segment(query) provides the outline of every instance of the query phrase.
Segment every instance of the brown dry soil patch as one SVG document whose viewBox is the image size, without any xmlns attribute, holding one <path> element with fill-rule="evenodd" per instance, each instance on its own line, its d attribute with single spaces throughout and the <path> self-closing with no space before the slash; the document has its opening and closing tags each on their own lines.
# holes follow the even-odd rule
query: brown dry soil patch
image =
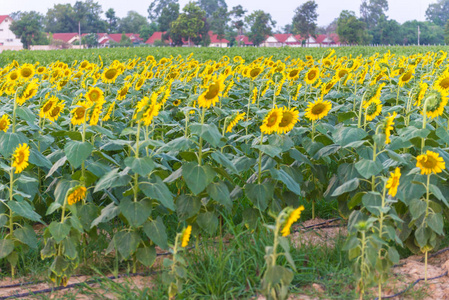
<svg viewBox="0 0 449 300">
<path fill-rule="evenodd" d="M 323 219 L 307 220 L 291 230 L 294 231 L 290 236 L 294 247 L 311 246 L 318 246 L 333 247 L 337 240 L 346 237 L 347 231 L 344 225 L 338 227 L 339 221 L 329 222 Z M 424 277 L 424 267 L 423 256 L 415 255 L 401 260 L 399 266 L 392 269 L 391 276 L 383 288 L 383 296 L 389 296 L 404 290 L 412 283 L 419 279 Z M 404 294 L 394 298 L 403 300 L 416 299 L 431 300 L 436 299 L 449 300 L 449 274 L 438 279 L 430 280 L 426 283 L 421 281 Z M 62 299 L 66 298 L 77 299 L 123 299 L 120 296 L 96 283 L 91 285 L 62 290 L 44 294 L 51 299 Z M 445 251 L 440 254 L 430 257 L 428 261 L 428 279 L 439 276 L 449 271 L 449 251 Z M 288 300 L 304 300 L 333 299 L 326 295 L 326 287 L 314 282 L 311 286 L 304 286 L 305 294 L 293 294 L 289 296 Z M 140 290 L 154 286 L 154 276 L 135 276 L 114 279 L 115 283 L 127 284 L 136 290 Z M 51 284 L 46 282 L 22 287 L 8 288 L 0 288 L 0 297 L 14 295 L 51 288 Z M 18 283 L 27 281 L 26 277 L 12 281 L 9 277 L 0 281 L 0 286 Z M 91 276 L 71 277 L 68 284 L 80 283 L 90 280 Z M 377 295 L 377 288 L 372 288 L 365 299 L 374 299 Z M 153 268 L 158 269 L 161 265 L 164 256 L 158 256 Z M 39 299 L 43 296 L 36 295 L 32 297 L 22 298 L 20 299 Z M 264 300 L 264 296 L 258 296 L 255 300 Z M 317 225 L 325 228 L 309 228 Z M 158 248 L 158 253 L 165 252 Z M 232 237 L 226 236 L 226 240 Z M 325 227 L 329 225 L 334 227 Z"/>
</svg>

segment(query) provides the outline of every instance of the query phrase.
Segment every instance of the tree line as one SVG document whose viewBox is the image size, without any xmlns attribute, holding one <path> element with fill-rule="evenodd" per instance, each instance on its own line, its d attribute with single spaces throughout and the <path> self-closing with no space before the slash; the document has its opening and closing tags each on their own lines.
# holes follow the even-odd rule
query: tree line
<svg viewBox="0 0 449 300">
<path fill-rule="evenodd" d="M 260 45 L 268 35 L 275 33 L 285 33 L 300 34 L 304 39 L 321 34 L 338 33 L 341 43 L 352 44 L 418 44 L 418 25 L 420 43 L 425 44 L 449 43 L 449 0 L 440 0 L 436 3 L 430 4 L 426 11 L 426 21 L 408 21 L 402 24 L 385 16 L 388 9 L 388 0 L 362 0 L 360 7 L 360 18 L 352 11 L 343 10 L 337 19 L 333 20 L 328 26 L 322 27 L 317 26 L 317 3 L 313 0 L 308 1 L 296 8 L 292 21 L 280 30 L 274 30 L 276 22 L 268 12 L 257 10 L 250 13 L 240 4 L 229 9 L 225 0 L 199 0 L 190 2 L 181 9 L 178 0 L 152 0 L 147 11 L 148 15 L 144 16 L 134 11 L 129 11 L 125 18 L 119 18 L 112 7 L 104 12 L 102 6 L 93 0 L 85 0 L 70 4 L 56 4 L 44 15 L 34 11 L 26 12 L 15 12 L 10 14 L 14 21 L 10 28 L 21 40 L 25 48 L 33 44 L 45 44 L 50 42 L 44 32 L 53 33 L 78 32 L 79 28 L 82 33 L 139 33 L 144 42 L 156 31 L 164 32 L 163 39 L 157 45 L 171 44 L 176 46 L 187 42 L 191 45 L 207 46 L 211 43 L 207 32 L 211 30 L 221 38 L 227 38 L 232 46 L 237 44 L 235 37 L 244 33 L 254 45 Z M 83 42 L 95 47 L 96 37 L 93 35 L 85 37 Z M 123 34 L 121 42 L 127 46 L 130 42 Z"/>
</svg>

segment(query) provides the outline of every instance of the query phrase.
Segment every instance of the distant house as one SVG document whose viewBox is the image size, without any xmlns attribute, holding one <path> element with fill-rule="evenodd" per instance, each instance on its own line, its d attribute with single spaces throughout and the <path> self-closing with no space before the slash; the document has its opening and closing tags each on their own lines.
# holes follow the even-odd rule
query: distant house
<svg viewBox="0 0 449 300">
<path fill-rule="evenodd" d="M 271 36 L 267 36 L 266 40 L 261 44 L 261 46 L 268 47 L 282 47 L 284 46 L 297 47 L 301 46 L 301 42 L 302 38 L 299 35 L 295 36 L 292 34 L 274 34 Z"/>
<path fill-rule="evenodd" d="M 156 41 L 158 40 L 169 44 L 170 46 L 172 43 L 172 41 L 169 37 L 168 40 L 166 40 L 163 39 L 163 35 L 167 33 L 165 31 L 163 32 L 154 32 L 152 36 L 149 37 L 147 41 L 145 41 L 145 45 L 146 44 L 153 46 Z"/>
<path fill-rule="evenodd" d="M 130 41 L 134 44 L 139 44 L 143 42 L 143 40 L 141 39 L 139 34 L 129 33 L 125 33 L 125 36 L 130 39 Z M 109 40 L 117 43 L 120 43 L 122 37 L 122 33 L 116 33 L 114 34 L 108 34 Z"/>
<path fill-rule="evenodd" d="M 54 33 L 50 36 L 52 36 L 53 41 L 60 41 L 68 44 L 72 44 L 73 45 L 75 41 L 79 41 L 80 40 L 79 35 L 78 33 Z"/>
<path fill-rule="evenodd" d="M 3 50 L 18 50 L 23 49 L 23 46 L 19 38 L 15 36 L 15 35 L 9 28 L 13 21 L 13 19 L 7 15 L 0 15 L 0 52 Z"/>
<path fill-rule="evenodd" d="M 254 46 L 253 42 L 249 41 L 249 40 L 248 36 L 244 35 L 238 35 L 236 38 L 236 42 L 240 47 L 253 46 Z"/>
<path fill-rule="evenodd" d="M 209 46 L 210 47 L 224 47 L 224 48 L 228 46 L 229 42 L 228 40 L 223 38 L 221 39 L 219 39 L 217 34 L 215 34 L 211 31 L 208 32 L 208 33 L 210 37 L 211 42 Z"/>
</svg>

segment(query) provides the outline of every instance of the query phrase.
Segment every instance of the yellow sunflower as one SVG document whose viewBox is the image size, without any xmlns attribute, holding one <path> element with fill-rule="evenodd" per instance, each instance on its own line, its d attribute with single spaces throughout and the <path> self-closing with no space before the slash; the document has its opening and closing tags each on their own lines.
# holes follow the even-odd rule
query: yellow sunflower
<svg viewBox="0 0 449 300">
<path fill-rule="evenodd" d="M 40 110 L 39 115 L 41 118 L 45 118 L 47 116 L 59 99 L 57 97 L 53 96 L 51 96 L 42 106 Z"/>
<path fill-rule="evenodd" d="M 403 86 L 411 80 L 414 76 L 414 70 L 413 68 L 407 71 L 408 72 L 403 73 L 401 77 L 399 78 L 398 85 L 402 87 Z"/>
<path fill-rule="evenodd" d="M 274 108 L 269 111 L 263 121 L 262 127 L 261 125 L 260 127 L 261 131 L 265 134 L 270 134 L 274 132 L 277 132 L 278 128 L 283 116 L 283 111 L 275 106 Z"/>
<path fill-rule="evenodd" d="M 443 158 L 439 156 L 439 154 L 435 152 L 428 150 L 425 154 L 419 155 L 417 158 L 417 162 L 416 167 L 420 168 L 421 172 L 421 174 L 430 175 L 431 173 L 438 174 L 436 173 L 441 173 L 445 168 L 445 162 Z"/>
<path fill-rule="evenodd" d="M 179 99 L 177 99 L 173 101 L 173 105 L 175 106 L 179 106 L 181 104 L 181 100 Z"/>
<path fill-rule="evenodd" d="M 282 236 L 288 236 L 290 233 L 290 229 L 293 223 L 294 223 L 300 218 L 301 214 L 301 213 L 304 209 L 304 206 L 301 205 L 301 206 L 294 210 L 291 209 L 291 210 L 287 217 L 286 217 L 282 227 L 283 227 L 281 231 Z"/>
<path fill-rule="evenodd" d="M 116 98 L 117 100 L 121 100 L 125 99 L 127 94 L 128 94 L 129 88 L 131 87 L 131 83 L 125 83 L 122 88 L 117 91 L 117 95 Z"/>
<path fill-rule="evenodd" d="M 84 101 L 78 101 L 75 108 L 71 111 L 72 115 L 71 122 L 72 125 L 80 125 L 84 123 L 84 122 L 88 120 L 88 118 L 86 114 L 86 110 L 91 106 Z"/>
<path fill-rule="evenodd" d="M 257 87 L 254 87 L 253 91 L 252 92 L 251 103 L 253 104 L 255 103 L 257 99 L 258 91 Z"/>
<path fill-rule="evenodd" d="M 35 73 L 35 69 L 33 65 L 31 64 L 25 64 L 21 66 L 19 70 L 19 75 L 21 79 L 25 80 L 25 81 L 30 79 L 33 77 Z"/>
<path fill-rule="evenodd" d="M 299 77 L 300 71 L 297 67 L 296 69 L 293 69 L 287 72 L 287 76 L 288 80 L 293 81 L 297 80 Z"/>
<path fill-rule="evenodd" d="M 305 117 L 312 121 L 319 120 L 328 115 L 328 114 L 332 107 L 332 105 L 330 101 L 323 101 L 323 99 L 320 99 L 312 103 L 313 102 L 308 102 L 308 106 L 305 112 Z"/>
<path fill-rule="evenodd" d="M 0 131 L 8 132 L 7 131 L 11 123 L 9 116 L 7 114 L 3 114 L 1 118 L 0 119 Z"/>
<path fill-rule="evenodd" d="M 305 82 L 310 85 L 314 83 L 320 76 L 320 72 L 318 68 L 316 67 L 314 67 L 309 70 L 304 77 Z"/>
<path fill-rule="evenodd" d="M 219 101 L 219 97 L 221 94 L 221 92 L 224 88 L 222 81 L 220 79 L 216 79 L 210 84 L 205 92 L 198 97 L 198 103 L 199 107 L 209 108 Z"/>
<path fill-rule="evenodd" d="M 422 100 L 428 89 L 428 84 L 426 83 L 420 82 L 422 83 L 419 83 L 418 91 L 416 93 L 413 97 L 414 101 L 413 105 L 416 106 L 421 106 Z"/>
<path fill-rule="evenodd" d="M 232 119 L 227 127 L 226 132 L 232 132 L 233 127 L 241 120 L 244 118 L 245 114 L 244 112 L 238 114 Z"/>
<path fill-rule="evenodd" d="M 90 110 L 89 115 L 89 125 L 94 126 L 92 125 L 97 125 L 99 121 L 100 115 L 101 114 L 104 102 L 103 100 L 102 102 L 98 102 L 94 104 L 94 107 Z"/>
<path fill-rule="evenodd" d="M 444 109 L 448 102 L 448 98 L 446 93 L 441 91 L 435 90 L 433 90 L 426 94 L 426 98 L 423 102 L 427 103 L 426 108 L 426 116 L 430 118 L 434 118 L 438 117 L 442 115 L 444 111 Z"/>
<path fill-rule="evenodd" d="M 185 228 L 182 234 L 181 238 L 182 244 L 181 242 L 181 247 L 186 247 L 188 245 L 190 238 L 192 230 L 192 226 L 190 225 L 188 225 L 187 228 Z"/>
<path fill-rule="evenodd" d="M 7 80 L 11 82 L 15 82 L 18 78 L 19 80 L 19 72 L 16 70 L 12 70 L 14 71 L 9 72 L 7 76 Z"/>
<path fill-rule="evenodd" d="M 28 162 L 30 153 L 29 146 L 25 143 L 21 145 L 19 143 L 18 147 L 15 150 L 12 157 L 12 167 L 16 169 L 14 173 L 21 173 L 29 164 Z"/>
<path fill-rule="evenodd" d="M 116 79 L 120 74 L 120 71 L 116 68 L 110 67 L 112 68 L 107 69 L 106 68 L 102 74 L 102 78 L 103 82 L 108 83 L 114 83 Z"/>
<path fill-rule="evenodd" d="M 449 72 L 445 71 L 442 75 L 440 75 L 434 84 L 434 87 L 439 91 L 445 93 L 449 91 Z"/>
<path fill-rule="evenodd" d="M 367 121 L 371 121 L 376 117 L 380 115 L 382 110 L 382 105 L 380 99 L 377 97 L 375 97 L 365 103 L 363 107 L 364 107 L 366 112 L 366 116 L 365 117 Z"/>
<path fill-rule="evenodd" d="M 283 107 L 282 112 L 282 118 L 278 128 L 277 132 L 281 134 L 284 134 L 292 130 L 294 126 L 298 121 L 299 112 L 294 108 L 288 109 L 285 107 Z"/>
<path fill-rule="evenodd" d="M 397 114 L 395 111 L 392 116 L 389 112 L 388 114 L 388 118 L 387 116 L 384 127 L 385 129 L 386 140 L 385 143 L 388 144 L 392 141 L 390 140 L 391 132 L 394 128 L 393 126 L 394 124 L 394 119 L 396 118 Z"/>
<path fill-rule="evenodd" d="M 54 104 L 50 110 L 46 113 L 45 117 L 51 121 L 51 122 L 55 122 L 59 117 L 61 113 L 64 109 L 65 105 L 63 101 L 61 101 L 59 102 L 57 98 Z"/>
<path fill-rule="evenodd" d="M 390 176 L 387 182 L 386 187 L 388 190 L 388 194 L 395 198 L 399 184 L 399 183 L 401 175 L 400 168 L 397 167 L 394 172 L 392 172 L 391 171 Z"/>
<path fill-rule="evenodd" d="M 67 203 L 70 205 L 72 205 L 84 199 L 85 199 L 87 189 L 83 186 L 77 186 L 69 191 L 67 198 Z"/>
<path fill-rule="evenodd" d="M 34 80 L 29 82 L 23 87 L 25 87 L 22 93 L 19 94 L 17 98 L 17 102 L 19 105 L 23 105 L 25 102 L 26 101 L 30 99 L 36 95 L 39 85 L 37 84 L 37 80 Z"/>
<path fill-rule="evenodd" d="M 102 102 L 104 101 L 104 97 L 103 92 L 100 88 L 96 87 L 90 87 L 88 92 L 85 95 L 86 100 L 91 104 L 94 103 L 98 102 Z"/>
</svg>

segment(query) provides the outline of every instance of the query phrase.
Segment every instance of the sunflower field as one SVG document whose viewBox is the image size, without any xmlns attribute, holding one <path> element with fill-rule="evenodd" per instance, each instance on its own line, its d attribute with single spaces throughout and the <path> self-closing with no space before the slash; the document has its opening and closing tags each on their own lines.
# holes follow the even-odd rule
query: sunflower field
<svg viewBox="0 0 449 300">
<path fill-rule="evenodd" d="M 278 58 L 262 56 L 247 60 L 238 55 L 216 59 L 197 58 L 192 54 L 156 58 L 152 55 L 110 60 L 106 64 L 103 59 L 22 63 L 12 60 L 0 65 L 0 224 L 1 228 L 0 253 L 1 264 L 14 279 L 17 267 L 31 249 L 39 250 L 41 260 L 48 262 L 48 276 L 57 285 L 66 285 L 85 257 L 86 244 L 106 241 L 96 255 L 115 255 L 112 263 L 129 262 L 134 272 L 142 267 L 150 268 L 156 260 L 156 249 L 170 250 L 173 256 L 162 264 L 169 270 L 164 278 L 170 299 L 181 293 L 187 264 L 181 250 L 209 238 L 222 237 L 228 220 L 242 224 L 250 235 L 263 231 L 273 231 L 273 245 L 264 249 L 266 262 L 262 263 L 260 291 L 270 299 L 286 299 L 296 269 L 289 253 L 290 228 L 300 217 L 307 202 L 312 218 L 321 214 L 315 203 L 321 200 L 338 203 L 338 215 L 347 222 L 348 235 L 345 247 L 357 278 L 357 291 L 362 297 L 368 288 L 376 285 L 381 295 L 391 267 L 400 261 L 399 248 L 426 256 L 440 247 L 449 215 L 449 188 L 446 164 L 449 160 L 449 116 L 447 108 L 449 93 L 449 63 L 445 51 L 401 55 L 389 51 L 365 55 L 338 54 L 333 50 L 320 49 L 307 55 Z M 34 229 L 35 224 L 42 224 L 44 231 L 38 235 Z"/>
</svg>

